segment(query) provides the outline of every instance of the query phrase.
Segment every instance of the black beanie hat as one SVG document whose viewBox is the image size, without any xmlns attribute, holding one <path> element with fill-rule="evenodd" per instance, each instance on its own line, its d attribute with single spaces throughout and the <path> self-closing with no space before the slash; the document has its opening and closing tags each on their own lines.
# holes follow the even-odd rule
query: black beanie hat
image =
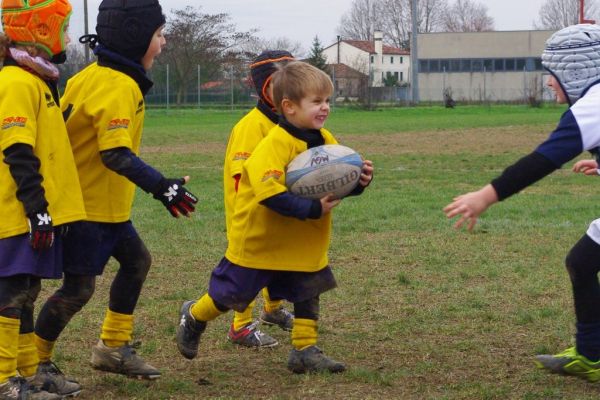
<svg viewBox="0 0 600 400">
<path fill-rule="evenodd" d="M 139 62 L 145 54 L 156 30 L 161 26 L 165 24 L 166 20 L 158 0 L 103 0 L 99 7 L 96 30 L 99 43 L 121 55 L 129 59 Z"/>
<path fill-rule="evenodd" d="M 256 57 L 250 66 L 251 77 L 257 93 L 261 100 L 273 108 L 273 105 L 266 92 L 266 89 L 270 80 L 271 75 L 276 71 L 276 63 L 284 61 L 291 61 L 295 59 L 290 52 L 282 50 L 266 50 Z"/>
</svg>

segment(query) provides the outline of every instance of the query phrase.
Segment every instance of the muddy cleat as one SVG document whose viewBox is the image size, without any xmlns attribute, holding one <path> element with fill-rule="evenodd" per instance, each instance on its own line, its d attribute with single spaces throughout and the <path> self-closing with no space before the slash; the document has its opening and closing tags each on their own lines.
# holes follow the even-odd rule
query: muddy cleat
<svg viewBox="0 0 600 400">
<path fill-rule="evenodd" d="M 323 372 L 327 371 L 333 373 L 339 373 L 345 371 L 346 367 L 343 363 L 334 360 L 328 357 L 316 346 L 310 346 L 302 350 L 292 349 L 289 355 L 287 367 L 291 372 L 298 373 Z"/>
<path fill-rule="evenodd" d="M 29 385 L 25 379 L 21 377 L 12 377 L 6 382 L 0 385 L 0 400 L 19 400 L 23 399 L 30 400 L 58 400 L 63 398 L 62 396 L 41 390 Z"/>
<path fill-rule="evenodd" d="M 206 328 L 207 323 L 203 321 L 196 321 L 189 311 L 194 303 L 193 301 L 187 301 L 181 306 L 179 323 L 176 332 L 176 339 L 179 352 L 187 359 L 192 359 L 197 356 L 199 340 L 201 335 Z"/>
<path fill-rule="evenodd" d="M 540 355 L 536 356 L 534 362 L 541 369 L 546 369 L 554 373 L 577 376 L 586 379 L 591 382 L 595 382 L 600 380 L 600 361 L 593 362 L 586 358 L 585 356 L 578 354 L 575 347 L 571 347 L 560 353 L 555 355 Z"/>
<path fill-rule="evenodd" d="M 259 318 L 261 322 L 267 325 L 276 325 L 285 331 L 292 331 L 294 315 L 282 306 L 276 310 L 269 313 L 264 310 L 264 307 L 262 311 Z"/>
<path fill-rule="evenodd" d="M 273 347 L 278 345 L 278 341 L 269 335 L 264 333 L 257 328 L 258 324 L 258 320 L 249 324 L 236 331 L 234 329 L 232 324 L 227 335 L 228 340 L 235 344 L 236 344 L 248 347 L 257 347 L 266 348 Z"/>
<path fill-rule="evenodd" d="M 125 375 L 132 378 L 153 380 L 158 378 L 162 375 L 157 369 L 143 360 L 129 344 L 119 347 L 107 347 L 102 340 L 100 340 L 92 349 L 91 365 L 95 369 L 107 372 L 111 372 Z"/>
<path fill-rule="evenodd" d="M 44 391 L 57 394 L 64 397 L 74 397 L 80 394 L 81 390 L 81 385 L 76 381 L 67 378 L 53 362 L 50 361 L 46 362 L 40 362 L 37 369 L 36 375 L 27 380 L 29 385 Z"/>
</svg>

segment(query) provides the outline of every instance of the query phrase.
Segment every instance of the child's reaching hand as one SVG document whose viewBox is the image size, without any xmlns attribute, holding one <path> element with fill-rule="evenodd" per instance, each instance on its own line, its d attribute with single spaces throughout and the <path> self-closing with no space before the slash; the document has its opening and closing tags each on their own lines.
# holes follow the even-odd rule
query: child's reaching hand
<svg viewBox="0 0 600 400">
<path fill-rule="evenodd" d="M 600 171 L 598 169 L 598 164 L 596 160 L 592 159 L 587 159 L 585 160 L 581 160 L 575 163 L 572 170 L 577 173 L 583 173 L 589 176 L 600 175 Z"/>
<path fill-rule="evenodd" d="M 372 161 L 368 160 L 364 160 L 360 178 L 359 183 L 361 186 L 365 187 L 369 185 L 372 179 L 373 175 L 373 170 L 374 170 Z"/>
</svg>

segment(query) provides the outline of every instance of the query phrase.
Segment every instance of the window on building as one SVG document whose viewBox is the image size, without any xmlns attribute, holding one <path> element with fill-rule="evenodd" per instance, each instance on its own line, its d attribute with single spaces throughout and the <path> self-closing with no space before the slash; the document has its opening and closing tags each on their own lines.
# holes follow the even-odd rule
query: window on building
<svg viewBox="0 0 600 400">
<path fill-rule="evenodd" d="M 439 59 L 431 59 L 430 62 L 430 72 L 440 72 L 440 66 Z"/>
<path fill-rule="evenodd" d="M 390 58 L 390 64 L 394 64 L 394 58 L 392 55 Z"/>
<path fill-rule="evenodd" d="M 486 72 L 489 72 L 494 71 L 494 63 L 492 59 L 484 59 L 483 61 L 483 65 Z"/>
<path fill-rule="evenodd" d="M 440 72 L 449 72 L 449 60 L 445 59 L 446 60 L 442 59 L 441 61 L 440 59 Z"/>
<path fill-rule="evenodd" d="M 471 72 L 471 60 L 469 59 L 461 59 L 460 62 L 460 66 L 459 71 L 462 72 Z"/>
<path fill-rule="evenodd" d="M 471 71 L 474 72 L 479 72 L 483 71 L 483 60 L 481 59 L 473 59 L 471 63 Z"/>
<path fill-rule="evenodd" d="M 517 59 L 516 66 L 518 71 L 523 71 L 525 68 L 525 59 Z"/>
<path fill-rule="evenodd" d="M 370 59 L 370 63 L 373 64 L 374 62 L 374 56 L 371 56 Z"/>
<path fill-rule="evenodd" d="M 451 59 L 450 61 L 449 59 L 449 72 L 456 72 L 460 71 L 460 60 L 455 59 Z"/>
<path fill-rule="evenodd" d="M 514 71 L 515 69 L 515 60 L 513 59 L 506 59 L 505 61 L 506 71 Z"/>
<path fill-rule="evenodd" d="M 504 59 L 495 59 L 494 62 L 494 70 L 497 71 L 504 71 Z"/>
<path fill-rule="evenodd" d="M 541 71 L 542 70 L 543 70 L 542 62 L 541 58 L 536 58 L 534 61 L 535 66 L 535 70 Z"/>
<path fill-rule="evenodd" d="M 422 72 L 426 73 L 430 72 L 429 67 L 429 60 L 419 60 L 419 71 Z"/>
<path fill-rule="evenodd" d="M 398 82 L 399 80 L 399 74 L 398 72 L 394 72 L 394 77 L 395 77 Z"/>
<path fill-rule="evenodd" d="M 404 63 L 403 62 L 403 57 L 400 57 L 400 64 Z"/>
<path fill-rule="evenodd" d="M 401 70 L 399 80 L 401 83 L 404 79 L 403 78 L 403 73 Z"/>
</svg>

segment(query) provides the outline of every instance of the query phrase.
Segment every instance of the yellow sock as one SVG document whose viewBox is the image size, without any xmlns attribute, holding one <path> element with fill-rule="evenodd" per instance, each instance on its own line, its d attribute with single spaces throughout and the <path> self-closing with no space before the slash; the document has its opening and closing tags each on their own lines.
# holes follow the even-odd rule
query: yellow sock
<svg viewBox="0 0 600 400">
<path fill-rule="evenodd" d="M 55 341 L 48 341 L 42 338 L 35 334 L 34 339 L 35 345 L 37 349 L 38 355 L 40 362 L 46 362 L 52 360 L 53 350 L 55 345 Z"/>
<path fill-rule="evenodd" d="M 205 322 L 213 320 L 224 313 L 218 309 L 215 305 L 211 297 L 207 294 L 205 294 L 190 308 L 190 312 L 193 318 L 199 321 L 203 321 Z"/>
<path fill-rule="evenodd" d="M 37 368 L 39 363 L 39 359 L 37 349 L 35 342 L 35 335 L 32 331 L 31 333 L 21 334 L 19 336 L 19 340 L 17 362 L 17 369 L 22 377 L 30 377 L 36 374 Z"/>
<path fill-rule="evenodd" d="M 18 319 L 0 316 L 0 383 L 4 383 L 11 377 L 15 376 L 17 373 L 17 361 L 19 341 L 20 320 Z"/>
<path fill-rule="evenodd" d="M 116 313 L 108 309 L 102 327 L 101 338 L 106 346 L 111 347 L 120 347 L 131 341 L 133 329 L 133 315 Z"/>
<path fill-rule="evenodd" d="M 238 331 L 240 329 L 252 322 L 252 312 L 255 305 L 255 301 L 251 302 L 243 312 L 234 312 L 234 317 L 233 324 L 234 330 Z"/>
<path fill-rule="evenodd" d="M 315 320 L 298 318 L 294 318 L 292 333 L 292 343 L 293 347 L 297 350 L 302 350 L 307 347 L 314 345 L 316 345 L 317 341 L 318 334 L 317 329 L 317 321 Z"/>
<path fill-rule="evenodd" d="M 264 310 L 268 313 L 270 313 L 276 311 L 282 306 L 283 300 L 271 300 L 269 293 L 267 288 L 266 287 L 262 289 L 262 293 L 264 301 Z"/>
</svg>

